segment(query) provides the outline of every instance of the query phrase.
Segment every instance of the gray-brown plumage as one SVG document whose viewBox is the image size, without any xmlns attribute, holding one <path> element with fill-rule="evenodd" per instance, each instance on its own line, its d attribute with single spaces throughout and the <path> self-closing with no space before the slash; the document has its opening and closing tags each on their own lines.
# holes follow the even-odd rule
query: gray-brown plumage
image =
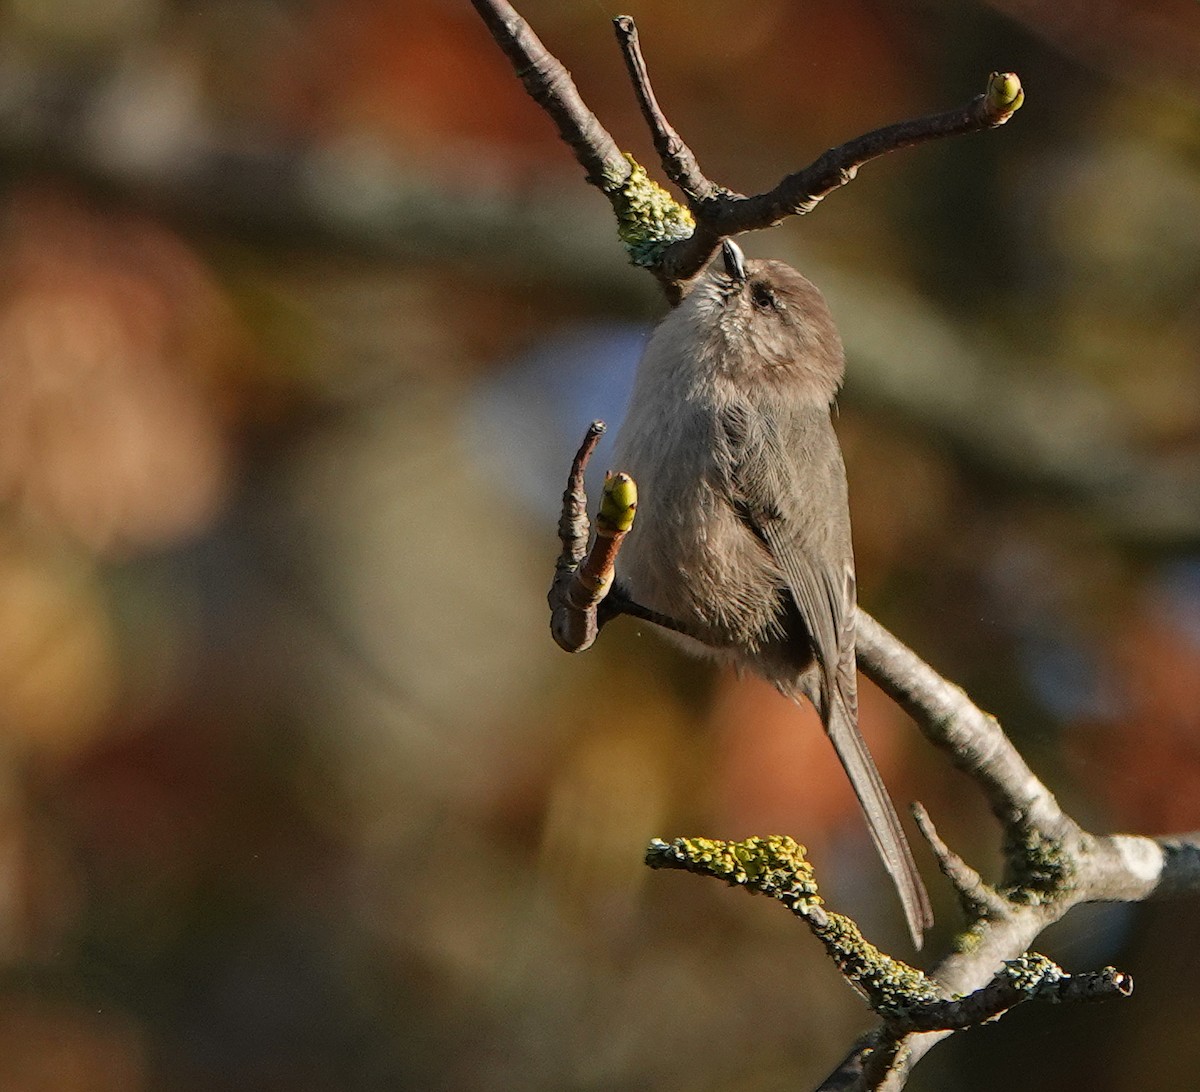
<svg viewBox="0 0 1200 1092">
<path fill-rule="evenodd" d="M 845 470 L 829 412 L 845 371 L 842 344 L 824 300 L 814 285 L 781 261 L 745 261 L 736 244 L 725 243 L 722 262 L 716 263 L 655 330 L 641 360 L 628 414 L 617 438 L 614 466 L 632 475 L 639 487 L 639 515 L 618 559 L 618 578 L 630 599 L 681 623 L 699 638 L 677 637 L 691 651 L 733 663 L 763 676 L 789 696 L 807 695 L 815 704 L 864 811 L 874 841 L 900 895 L 916 946 L 932 921 L 930 904 L 893 805 L 858 728 L 854 621 L 856 597 Z"/>
</svg>

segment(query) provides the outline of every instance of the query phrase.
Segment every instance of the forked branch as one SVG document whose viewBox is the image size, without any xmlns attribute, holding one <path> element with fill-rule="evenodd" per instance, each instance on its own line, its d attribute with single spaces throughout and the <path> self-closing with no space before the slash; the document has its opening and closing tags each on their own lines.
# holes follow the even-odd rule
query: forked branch
<svg viewBox="0 0 1200 1092">
<path fill-rule="evenodd" d="M 529 92 L 550 117 L 584 169 L 589 182 L 602 190 L 613 205 L 632 261 L 652 271 L 673 303 L 683 294 L 683 286 L 704 267 L 724 238 L 774 225 L 788 216 L 808 213 L 828 194 L 853 179 L 864 164 L 886 153 L 935 139 L 980 131 L 1004 124 L 1023 103 L 1024 93 L 1015 73 L 992 73 L 984 90 L 960 108 L 890 124 L 828 150 L 810 165 L 784 178 L 772 189 L 750 197 L 712 182 L 700 169 L 697 158 L 668 121 L 654 94 L 633 18 L 622 15 L 613 24 L 641 110 L 649 128 L 665 174 L 683 193 L 684 205 L 671 199 L 626 155 L 583 102 L 568 73 L 506 0 L 471 0 Z"/>
</svg>

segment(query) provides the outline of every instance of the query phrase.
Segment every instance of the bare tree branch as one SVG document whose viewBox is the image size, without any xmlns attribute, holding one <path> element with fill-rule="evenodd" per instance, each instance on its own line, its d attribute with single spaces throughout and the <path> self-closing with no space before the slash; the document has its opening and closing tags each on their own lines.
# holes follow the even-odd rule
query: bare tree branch
<svg viewBox="0 0 1200 1092">
<path fill-rule="evenodd" d="M 1005 124 L 1022 104 L 1025 96 L 1017 76 L 1012 73 L 991 73 L 986 90 L 961 108 L 892 124 L 830 149 L 807 167 L 787 177 L 771 190 L 751 197 L 725 191 L 692 207 L 698 225 L 708 232 L 674 244 L 661 256 L 665 279 L 686 280 L 703 267 L 722 238 L 775 225 L 789 215 L 803 215 L 813 210 L 827 195 L 855 178 L 861 166 L 883 154 L 936 139 L 981 131 Z M 708 234 L 718 241 L 709 249 Z"/>
<path fill-rule="evenodd" d="M 947 753 L 955 765 L 974 778 L 981 785 L 997 818 L 1005 825 L 1018 824 L 1022 829 L 1035 828 L 1048 837 L 1060 837 L 1077 829 L 1060 808 L 1052 793 L 1038 780 L 992 717 L 976 707 L 962 689 L 945 679 L 861 609 L 858 613 L 856 635 L 859 665 L 866 674 L 915 719 L 930 742 Z"/>
<path fill-rule="evenodd" d="M 553 120 L 563 140 L 573 151 L 577 160 L 585 169 L 589 183 L 605 190 L 624 181 L 630 175 L 630 164 L 611 137 L 583 101 L 568 71 L 545 47 L 523 18 L 504 0 L 472 0 L 473 5 L 508 58 L 529 94 Z"/>
<path fill-rule="evenodd" d="M 701 270 L 725 237 L 774 225 L 787 216 L 810 212 L 826 195 L 854 178 L 862 165 L 886 153 L 935 139 L 984 130 L 1004 124 L 1023 103 L 1024 93 L 1015 73 L 992 73 L 985 90 L 961 108 L 888 125 L 830 149 L 805 169 L 785 177 L 774 189 L 750 198 L 713 183 L 701 171 L 695 156 L 667 120 L 653 93 L 633 18 L 619 15 L 613 22 L 634 88 L 667 176 L 681 188 L 688 208 L 675 204 L 629 160 L 622 170 L 616 160 L 620 155 L 612 139 L 586 107 L 565 70 L 505 0 L 472 0 L 532 97 L 549 113 L 593 183 L 607 195 L 617 214 L 622 236 L 634 262 L 652 271 L 673 303 L 680 297 L 683 285 Z"/>
<path fill-rule="evenodd" d="M 857 618 L 860 668 L 913 715 L 924 734 L 982 787 L 1005 830 L 1006 884 L 970 922 L 963 944 L 929 973 L 930 978 L 951 994 L 967 994 L 984 988 L 1001 965 L 1025 954 L 1041 931 L 1081 903 L 1095 901 L 1134 901 L 1200 891 L 1200 833 L 1158 840 L 1130 835 L 1097 836 L 1083 830 L 1063 813 L 1052 795 L 1023 762 L 994 718 L 979 710 L 960 689 L 944 679 L 861 609 Z M 912 1067 L 947 1031 L 908 1032 L 897 1041 L 895 1026 L 885 1022 L 856 1046 L 818 1091 L 902 1088 Z"/>
<path fill-rule="evenodd" d="M 788 837 L 779 835 L 732 842 L 701 838 L 681 838 L 670 844 L 656 839 L 649 846 L 645 860 L 651 868 L 674 868 L 716 878 L 753 893 L 762 893 L 784 904 L 820 940 L 848 982 L 866 998 L 870 1007 L 884 1019 L 878 1041 L 890 1040 L 903 1047 L 901 1040 L 909 1034 L 960 1030 L 989 1021 L 1021 1002 L 1034 999 L 1058 1001 L 1098 1000 L 1132 994 L 1132 978 L 1112 968 L 1072 977 L 1044 956 L 1030 953 L 1004 962 L 987 983 L 963 996 L 949 996 L 936 979 L 884 953 L 867 941 L 852 920 L 828 910 L 819 894 L 813 867 L 807 860 L 804 848 Z M 888 1051 L 895 1061 L 903 1051 Z"/>
<path fill-rule="evenodd" d="M 907 120 L 880 128 L 828 150 L 809 166 L 785 178 L 771 191 L 724 205 L 715 218 L 721 228 L 742 231 L 771 226 L 789 215 L 809 213 L 827 195 L 855 178 L 861 166 L 884 154 L 937 139 L 982 131 L 1005 124 L 1023 103 L 1024 94 L 1018 79 L 1014 73 L 991 73 L 985 90 L 965 105 L 952 110 Z"/>
<path fill-rule="evenodd" d="M 548 599 L 551 610 L 551 631 L 556 643 L 569 652 L 585 651 L 594 641 L 604 620 L 599 615 L 599 608 L 612 588 L 616 559 L 625 536 L 632 525 L 636 510 L 636 486 L 627 474 L 607 475 L 600 508 L 596 518 L 596 533 L 590 551 L 587 546 L 591 529 L 586 512 L 587 500 L 583 484 L 586 468 L 605 427 L 603 422 L 595 420 L 589 427 L 574 459 L 563 498 L 558 531 L 562 545 Z"/>
<path fill-rule="evenodd" d="M 701 172 L 696 157 L 671 125 L 660 108 L 651 86 L 647 67 L 641 52 L 638 33 L 633 17 L 622 15 L 614 19 L 614 27 L 641 110 L 651 132 L 654 145 L 667 176 L 684 194 L 692 208 L 714 198 L 728 193 L 711 181 Z"/>
<path fill-rule="evenodd" d="M 936 857 L 941 871 L 958 893 L 961 906 L 968 920 L 996 916 L 1004 911 L 1004 900 L 994 889 L 983 880 L 980 874 L 949 848 L 939 835 L 926 809 L 920 803 L 913 803 L 911 810 L 920 831 Z"/>
<path fill-rule="evenodd" d="M 986 988 L 1000 967 L 1027 952 L 1040 932 L 1084 901 L 1141 901 L 1145 899 L 1200 893 L 1200 832 L 1159 841 L 1125 834 L 1106 837 L 1085 836 L 1082 850 L 1072 858 L 1072 883 L 1055 898 L 1026 904 L 1007 900 L 1003 914 L 973 922 L 960 949 L 929 972 L 929 978 L 951 994 L 968 994 Z M 912 1031 L 898 1036 L 896 1032 L 900 1024 L 884 1022 L 857 1042 L 848 1055 L 819 1087 L 817 1092 L 863 1092 L 877 1088 L 892 1092 L 903 1088 L 912 1067 L 950 1031 Z M 1107 969 L 1100 974 L 1111 979 L 1107 986 L 1084 977 L 1085 995 L 1088 981 L 1099 987 L 1097 998 L 1109 995 L 1109 989 L 1122 994 L 1129 985 L 1127 978 Z"/>
<path fill-rule="evenodd" d="M 1036 999 L 1053 1002 L 1092 1001 L 1131 996 L 1134 982 L 1130 976 L 1109 966 L 1098 972 L 1069 975 L 1043 956 L 1029 955 L 1006 963 L 987 985 L 964 997 L 938 1002 L 905 1012 L 886 1021 L 889 1033 L 903 1033 L 963 1030 L 991 1020 L 1023 1002 Z"/>
</svg>

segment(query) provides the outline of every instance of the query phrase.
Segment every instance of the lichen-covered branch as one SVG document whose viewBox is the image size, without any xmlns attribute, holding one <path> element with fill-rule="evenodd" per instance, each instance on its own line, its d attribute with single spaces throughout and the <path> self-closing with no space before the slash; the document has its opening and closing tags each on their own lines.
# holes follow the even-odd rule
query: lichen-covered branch
<svg viewBox="0 0 1200 1092">
<path fill-rule="evenodd" d="M 1071 976 L 1047 958 L 1031 952 L 1005 961 L 987 983 L 963 996 L 951 996 L 936 979 L 884 953 L 866 940 L 853 920 L 827 910 L 803 847 L 787 836 L 769 836 L 736 842 L 699 838 L 680 838 L 671 843 L 653 840 L 645 854 L 649 867 L 679 869 L 719 879 L 733 886 L 774 898 L 803 920 L 824 946 L 848 983 L 861 993 L 883 1022 L 872 1052 L 878 1057 L 885 1040 L 896 1044 L 910 1034 L 955 1031 L 987 1022 L 1020 1003 L 1031 1000 L 1066 1001 L 1099 1000 L 1132 994 L 1132 977 L 1109 967 L 1099 972 Z M 902 1052 L 890 1049 L 885 1052 L 893 1062 Z"/>
<path fill-rule="evenodd" d="M 961 1030 L 987 1022 L 1023 1002 L 1037 1000 L 1054 1002 L 1093 1001 L 1132 996 L 1132 977 L 1109 966 L 1097 972 L 1070 975 L 1044 956 L 1030 953 L 1004 963 L 990 983 L 965 996 L 910 1009 L 886 1020 L 887 1031 L 891 1034 Z"/>
<path fill-rule="evenodd" d="M 504 0 L 471 0 L 530 95 L 553 120 L 561 136 L 585 170 L 588 182 L 601 190 L 609 200 L 618 222 L 618 232 L 634 264 L 647 268 L 663 281 L 660 271 L 662 253 L 673 244 L 691 237 L 696 229 L 690 210 L 672 199 L 629 154 L 623 152 L 582 99 L 566 68 L 549 52 L 523 18 Z M 673 286 L 663 282 L 669 297 L 676 298 Z"/>
<path fill-rule="evenodd" d="M 678 203 L 649 178 L 631 156 L 621 154 L 615 142 L 583 102 L 565 67 L 549 52 L 526 23 L 505 0 L 471 0 L 533 99 L 547 112 L 593 183 L 610 199 L 632 261 L 654 273 L 672 303 L 681 298 L 682 286 L 702 269 L 725 237 L 770 226 L 788 216 L 810 212 L 826 195 L 854 178 L 862 165 L 888 152 L 931 140 L 994 128 L 1008 121 L 1025 99 L 1020 82 L 1014 73 L 992 73 L 984 91 L 961 108 L 885 126 L 833 148 L 765 193 L 747 197 L 710 181 L 702 172 L 695 156 L 668 121 L 653 92 L 633 19 L 622 14 L 613 21 L 633 86 L 667 177 L 679 187 L 687 203 Z"/>
<path fill-rule="evenodd" d="M 680 838 L 669 844 L 656 838 L 647 849 L 646 862 L 653 869 L 678 869 L 721 879 L 726 883 L 776 899 L 809 927 L 838 967 L 845 979 L 866 998 L 873 1011 L 891 1017 L 944 999 L 937 986 L 919 970 L 882 952 L 864 938 L 855 921 L 827 910 L 818 890 L 815 874 L 804 847 L 789 837 L 776 835 L 735 842 L 703 838 Z"/>
</svg>

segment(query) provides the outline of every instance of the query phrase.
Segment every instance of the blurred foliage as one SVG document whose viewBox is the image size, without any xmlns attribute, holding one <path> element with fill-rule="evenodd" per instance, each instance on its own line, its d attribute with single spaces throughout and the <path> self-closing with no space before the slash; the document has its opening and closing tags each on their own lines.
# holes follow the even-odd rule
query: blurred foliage
<svg viewBox="0 0 1200 1092">
<path fill-rule="evenodd" d="M 810 938 L 775 907 L 641 866 L 650 836 L 791 834 L 808 845 L 830 901 L 903 955 L 903 926 L 817 721 L 753 680 L 714 676 L 624 619 L 585 658 L 562 657 L 545 632 L 556 502 L 584 421 L 619 413 L 644 328 L 661 310 L 651 281 L 625 268 L 608 213 L 461 0 L 217 0 L 9 0 L 0 6 L 0 1022 L 0 1087 L 20 1092 L 164 1089 L 792 1089 L 814 1083 L 845 1050 L 865 1015 Z M 860 311 L 836 308 L 852 357 L 839 423 L 850 474 L 862 597 L 867 607 L 996 713 L 1072 812 L 1098 828 L 1163 832 L 1200 826 L 1200 494 L 1179 491 L 1174 535 L 1138 534 L 1092 491 L 1038 464 L 1041 450 L 972 444 L 1019 388 L 1035 417 L 1070 380 L 1087 398 L 1042 426 L 1079 450 L 1114 434 L 1155 474 L 1195 467 L 1200 451 L 1200 168 L 1194 3 L 1113 1 L 1091 7 L 933 0 L 721 3 L 633 2 L 659 98 L 712 177 L 741 190 L 762 188 L 861 130 L 967 99 L 993 68 L 1020 72 L 1029 101 L 1005 130 L 890 156 L 818 209 L 749 246 L 853 282 Z M 1138 978 L 1137 1005 L 1030 1012 L 957 1038 L 923 1064 L 913 1088 L 1127 1089 L 1194 1084 L 1197 1009 L 1189 971 L 1200 910 L 1189 906 L 1083 913 L 1057 929 L 1047 950 L 1073 970 L 1115 961 Z M 863 693 L 864 728 L 897 800 L 922 798 L 950 845 L 987 868 L 997 837 L 981 799 L 874 689 Z M 996 402 L 941 433 L 872 388 L 864 336 L 874 299 L 897 318 L 872 344 L 932 358 L 954 343 L 979 349 Z M 530 0 L 519 5 L 623 146 L 654 162 L 601 4 Z M 641 698 L 618 720 L 602 699 L 615 685 Z M 1159 502 L 1133 473 L 1118 500 Z M 945 890 L 937 897 L 944 936 L 956 922 Z"/>
</svg>

